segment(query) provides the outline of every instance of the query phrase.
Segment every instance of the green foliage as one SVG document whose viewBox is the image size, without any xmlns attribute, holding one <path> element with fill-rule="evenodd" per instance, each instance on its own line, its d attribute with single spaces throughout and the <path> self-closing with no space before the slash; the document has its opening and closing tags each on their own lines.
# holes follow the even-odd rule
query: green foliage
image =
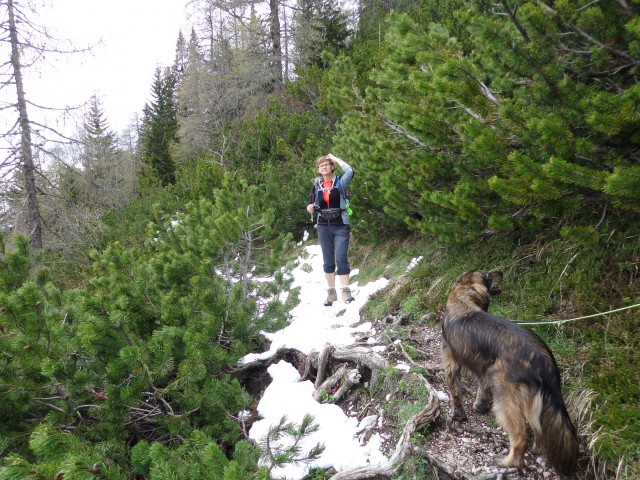
<svg viewBox="0 0 640 480">
<path fill-rule="evenodd" d="M 15 449 L 25 443 L 25 434 L 29 432 L 31 418 L 43 419 L 48 413 L 65 420 L 69 412 L 64 401 L 64 385 L 66 373 L 63 365 L 71 351 L 71 347 L 68 336 L 70 327 L 60 320 L 64 317 L 61 311 L 61 294 L 52 284 L 35 283 L 29 279 L 34 277 L 45 278 L 35 271 L 37 259 L 32 257 L 26 237 L 17 237 L 16 250 L 12 252 L 3 252 L 0 256 L 0 262 L 3 267 L 0 271 L 0 334 L 0 394 L 4 400 L 0 404 L 0 436 L 11 439 Z"/>
<path fill-rule="evenodd" d="M 394 476 L 392 480 L 412 480 L 416 479 L 429 480 L 437 480 L 439 476 L 436 469 L 434 473 L 434 469 L 428 458 L 420 454 L 412 455 L 403 465 L 398 475 Z"/>
<path fill-rule="evenodd" d="M 156 70 L 152 90 L 153 101 L 145 106 L 140 139 L 144 160 L 150 166 L 153 176 L 165 186 L 175 183 L 175 165 L 170 150 L 171 146 L 178 141 L 178 131 L 177 108 L 175 100 L 177 78 L 174 72 L 168 68 L 163 71 L 158 67 Z"/>
<path fill-rule="evenodd" d="M 321 403 L 333 403 L 335 400 L 334 394 L 329 391 L 325 390 L 322 390 L 320 394 Z"/>
<path fill-rule="evenodd" d="M 638 302 L 638 219 L 640 200 L 637 58 L 640 51 L 638 4 L 556 1 L 552 5 L 526 0 L 511 12 L 512 1 L 496 4 L 463 0 L 363 2 L 359 28 L 347 44 L 344 18 L 331 1 L 304 5 L 314 32 L 327 34 L 310 47 L 305 68 L 281 90 L 239 107 L 232 102 L 182 121 L 213 118 L 215 126 L 191 124 L 194 144 L 176 148 L 179 108 L 208 105 L 182 89 L 176 105 L 174 72 L 157 70 L 152 89 L 154 101 L 145 107 L 139 152 L 153 174 L 143 182 L 139 200 L 102 218 L 109 229 L 82 265 L 48 254 L 33 258 L 25 238 L 14 238 L 11 252 L 0 235 L 0 478 L 96 478 L 174 478 L 267 479 L 271 470 L 284 462 L 312 459 L 322 448 L 301 452 L 298 441 L 314 429 L 309 417 L 299 427 L 284 420 L 264 441 L 267 467 L 258 468 L 259 451 L 243 440 L 234 415 L 253 402 L 240 383 L 229 375 L 238 359 L 257 345 L 260 330 L 272 331 L 283 325 L 295 291 L 285 306 L 272 299 L 289 286 L 281 275 L 267 286 L 254 278 L 275 271 L 291 253 L 291 239 L 310 226 L 304 208 L 314 175 L 314 158 L 331 150 L 355 168 L 352 264 L 361 266 L 358 282 L 386 276 L 394 280 L 386 293 L 377 294 L 362 312 L 369 321 L 400 312 L 412 321 L 439 310 L 452 279 L 470 268 L 501 268 L 505 273 L 505 292 L 492 303 L 494 313 L 520 321 L 565 318 Z M 631 311 L 582 324 L 536 328 L 557 354 L 562 367 L 583 377 L 579 383 L 569 375 L 566 389 L 593 388 L 596 392 L 595 426 L 603 433 L 592 441 L 605 461 L 637 460 L 638 400 L 637 323 Z M 390 370 L 372 390 L 378 394 L 413 390 Z M 429 477 L 428 465 L 415 457 L 398 478 Z M 408 258 L 425 257 L 418 267 L 405 274 Z M 192 83 L 213 79 L 204 71 L 193 72 Z M 393 419 L 412 414 L 393 403 Z M 193 34 L 188 52 L 193 62 L 198 40 Z M 69 183 L 68 193 L 78 199 L 78 185 Z M 66 266 L 47 273 L 41 264 Z M 183 157 L 177 169 L 172 155 Z M 395 338 L 410 336 L 398 328 Z M 207 66 L 200 55 L 197 68 Z"/>
<path fill-rule="evenodd" d="M 322 53 L 326 51 L 333 53 L 343 50 L 346 46 L 350 32 L 347 25 L 348 19 L 346 13 L 342 11 L 334 0 L 324 0 L 320 2 L 303 0 L 298 3 L 298 11 L 296 15 L 296 27 L 294 31 L 294 39 L 298 52 L 298 61 L 296 65 L 296 71 L 300 74 L 310 68 L 323 65 Z"/>
<path fill-rule="evenodd" d="M 324 445 L 319 443 L 312 447 L 309 451 L 304 452 L 299 444 L 302 440 L 318 430 L 319 426 L 313 423 L 313 416 L 306 414 L 299 426 L 292 422 L 288 422 L 286 416 L 283 416 L 278 424 L 270 427 L 266 435 L 261 439 L 260 443 L 262 451 L 262 458 L 268 466 L 269 472 L 288 463 L 307 463 L 318 459 L 325 449 Z"/>
<path fill-rule="evenodd" d="M 41 285 L 31 282 L 29 242 L 18 238 L 16 252 L 3 253 L 0 300 L 1 341 L 4 353 L 0 358 L 2 437 L 12 439 L 8 453 L 18 452 L 29 438 L 32 458 L 21 457 L 12 464 L 4 463 L 6 474 L 19 467 L 25 471 L 76 472 L 96 464 L 92 451 L 110 440 L 122 450 L 100 472 L 126 468 L 127 454 L 123 445 L 143 439 L 154 452 L 167 442 L 182 445 L 180 440 L 199 430 L 216 445 L 235 445 L 241 430 L 231 414 L 244 409 L 253 401 L 240 384 L 225 373 L 253 347 L 260 321 L 254 301 L 247 297 L 252 288 L 248 273 L 258 265 L 254 273 L 268 272 L 280 250 L 265 249 L 265 241 L 255 232 L 265 232 L 272 238 L 272 211 L 265 207 L 257 188 L 228 182 L 213 204 L 205 200 L 184 206 L 185 212 L 169 216 L 156 210 L 156 217 L 164 220 L 148 225 L 147 240 L 127 247 L 116 241 L 93 255 L 91 277 L 84 288 L 61 292 L 38 275 Z M 181 470 L 169 462 L 148 462 L 138 449 L 136 469 L 160 476 Z M 236 458 L 225 474 L 228 478 L 247 478 L 246 471 L 257 472 L 257 456 Z M 242 253 L 236 272 L 245 277 L 247 291 L 220 276 L 217 270 L 227 263 L 229 275 L 235 271 L 230 252 Z M 36 432 L 47 420 L 53 430 L 68 424 L 75 430 L 59 438 L 61 443 L 41 442 L 44 437 Z M 69 456 L 53 459 L 48 456 L 64 443 Z M 166 446 L 169 455 L 179 459 L 181 454 Z M 279 321 L 278 313 L 271 312 L 268 322 Z M 205 453 L 198 452 L 198 459 L 205 463 Z M 267 294 L 279 293 L 272 287 Z M 40 419 L 35 424 L 26 420 Z"/>
<path fill-rule="evenodd" d="M 369 71 L 369 85 L 363 89 L 356 81 L 352 56 L 336 58 L 327 77 L 326 100 L 345 111 L 333 143 L 343 157 L 352 159 L 362 185 L 368 217 L 362 228 L 376 220 L 381 230 L 403 228 L 437 235 L 440 241 L 465 243 L 487 233 L 517 231 L 534 232 L 544 225 L 587 227 L 596 223 L 604 211 L 630 219 L 637 210 L 637 160 L 632 153 L 638 144 L 634 132 L 637 85 L 622 66 L 637 38 L 626 33 L 636 23 L 627 21 L 619 8 L 605 12 L 597 7 L 551 11 L 531 1 L 518 7 L 517 25 L 507 13 L 498 16 L 492 8 L 476 2 L 424 2 L 418 16 L 390 14 L 380 55 Z M 595 38 L 605 34 L 618 51 L 600 49 L 585 35 L 576 37 L 570 54 L 556 33 L 574 28 L 584 28 Z M 615 94 L 595 80 L 596 70 L 577 50 L 589 51 L 617 86 Z"/>
<path fill-rule="evenodd" d="M 172 449 L 158 443 L 151 445 L 145 442 L 138 443 L 132 451 L 133 472 L 150 479 L 196 479 L 207 478 L 224 480 L 261 479 L 266 479 L 264 471 L 256 467 L 259 453 L 249 442 L 243 440 L 237 443 L 235 447 L 232 460 L 228 459 L 213 438 L 200 431 L 194 431 L 189 438 L 182 442 L 178 448 Z"/>
</svg>

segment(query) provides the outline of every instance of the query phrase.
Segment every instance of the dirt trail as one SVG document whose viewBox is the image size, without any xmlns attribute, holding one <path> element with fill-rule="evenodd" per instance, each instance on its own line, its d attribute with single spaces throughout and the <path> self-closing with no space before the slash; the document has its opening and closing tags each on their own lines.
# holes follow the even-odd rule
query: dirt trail
<svg viewBox="0 0 640 480">
<path fill-rule="evenodd" d="M 435 460 L 440 462 L 443 469 L 454 478 L 467 479 L 540 480 L 552 480 L 561 479 L 549 465 L 541 454 L 528 450 L 525 457 L 525 467 L 521 469 L 509 469 L 497 466 L 494 456 L 508 452 L 508 436 L 497 424 L 491 413 L 477 414 L 472 407 L 476 386 L 473 380 L 464 377 L 463 383 L 467 391 L 464 397 L 468 419 L 457 432 L 450 430 L 446 427 L 444 419 L 450 414 L 449 400 L 441 401 L 441 414 L 438 421 L 428 426 L 422 433 L 427 439 L 425 451 Z M 432 373 L 429 382 L 437 391 L 448 393 L 440 363 L 441 348 L 440 325 L 403 325 L 402 329 L 409 329 L 409 335 L 403 334 L 408 340 L 396 341 L 390 345 L 382 355 L 387 357 L 390 364 L 409 363 L 410 359 L 406 354 L 406 350 L 418 351 L 426 358 L 426 362 L 415 365 L 423 367 Z M 390 451 L 394 448 L 398 429 L 397 425 L 392 425 L 382 416 L 383 420 L 377 431 L 389 439 L 388 446 Z M 388 393 L 384 398 L 369 402 L 366 412 L 383 412 L 382 403 L 392 401 Z M 351 397 L 341 402 L 343 408 L 352 414 L 358 413 L 359 399 Z M 403 395 L 398 390 L 395 395 Z"/>
</svg>

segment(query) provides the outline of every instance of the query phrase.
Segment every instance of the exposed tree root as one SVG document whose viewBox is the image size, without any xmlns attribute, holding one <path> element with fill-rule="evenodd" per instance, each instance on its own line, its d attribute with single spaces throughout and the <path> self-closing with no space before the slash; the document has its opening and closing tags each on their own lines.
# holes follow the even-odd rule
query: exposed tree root
<svg viewBox="0 0 640 480">
<path fill-rule="evenodd" d="M 380 371 L 385 369 L 388 365 L 387 360 L 368 347 L 360 346 L 351 346 L 333 345 L 327 344 L 320 353 L 317 358 L 317 373 L 315 385 L 316 389 L 323 383 L 328 362 L 331 359 L 342 361 L 349 361 L 359 365 L 363 365 L 367 367 L 371 370 L 371 384 L 374 385 Z"/>
<path fill-rule="evenodd" d="M 340 385 L 333 395 L 333 401 L 336 402 L 342 398 L 349 390 L 353 386 L 360 382 L 360 374 L 358 369 L 348 369 L 345 363 L 343 364 L 314 391 L 313 398 L 320 403 L 322 396 L 322 392 L 333 389 L 338 385 Z"/>
<path fill-rule="evenodd" d="M 387 463 L 380 465 L 373 465 L 362 467 L 357 467 L 339 472 L 332 476 L 330 480 L 359 480 L 381 478 L 390 478 L 397 473 L 414 448 L 410 441 L 413 434 L 425 426 L 437 419 L 440 413 L 440 402 L 434 390 L 428 382 L 423 379 L 427 387 L 428 395 L 427 401 L 425 407 L 408 421 L 401 436 L 396 445 L 395 451 Z M 453 465 L 450 470 L 453 472 Z M 439 468 L 443 467 L 439 464 Z"/>
<path fill-rule="evenodd" d="M 388 366 L 387 360 L 368 347 L 355 345 L 348 346 L 327 344 L 320 352 L 312 352 L 306 357 L 299 351 L 292 349 L 280 349 L 270 358 L 251 362 L 236 369 L 235 374 L 246 375 L 259 369 L 265 371 L 268 366 L 284 359 L 291 361 L 301 370 L 301 381 L 306 380 L 311 374 L 312 369 L 317 369 L 314 399 L 320 402 L 323 392 L 337 388 L 333 396 L 335 402 L 345 396 L 352 387 L 361 381 L 360 369 L 348 367 L 349 363 L 367 367 L 371 370 L 371 384 L 375 384 L 378 374 Z M 331 480 L 365 480 L 389 478 L 398 473 L 406 459 L 411 455 L 423 455 L 443 478 L 460 479 L 464 480 L 473 478 L 469 474 L 460 471 L 454 466 L 426 451 L 417 449 L 411 442 L 412 435 L 437 419 L 440 413 L 440 403 L 435 391 L 425 378 L 420 377 L 427 388 L 427 398 L 425 407 L 408 421 L 392 455 L 386 463 L 352 468 L 332 475 Z M 331 375 L 327 376 L 331 364 L 336 361 L 343 362 Z"/>
<path fill-rule="evenodd" d="M 288 361 L 298 368 L 300 365 L 305 363 L 305 355 L 297 349 L 287 348 L 280 348 L 270 357 L 265 359 L 257 360 L 240 365 L 234 369 L 229 373 L 238 373 L 257 368 L 265 368 L 284 359 Z"/>
</svg>

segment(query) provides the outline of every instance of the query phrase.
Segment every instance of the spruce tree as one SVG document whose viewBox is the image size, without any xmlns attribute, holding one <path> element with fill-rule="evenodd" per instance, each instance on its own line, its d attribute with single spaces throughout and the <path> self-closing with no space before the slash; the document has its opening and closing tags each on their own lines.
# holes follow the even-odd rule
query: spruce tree
<svg viewBox="0 0 640 480">
<path fill-rule="evenodd" d="M 319 66 L 323 63 L 321 54 L 325 51 L 336 54 L 345 48 L 347 40 L 350 34 L 347 24 L 346 14 L 342 12 L 333 0 L 324 0 L 320 2 L 313 0 L 300 0 L 298 10 L 295 16 L 293 34 L 296 50 L 295 64 L 297 72 L 304 72 L 308 67 Z"/>
<path fill-rule="evenodd" d="M 179 141 L 177 134 L 178 129 L 177 108 L 175 101 L 176 77 L 175 72 L 168 68 L 163 70 L 158 67 L 155 72 L 155 76 L 152 86 L 152 102 L 145 105 L 143 112 L 143 120 L 140 138 L 142 149 L 142 156 L 144 160 L 150 167 L 156 178 L 165 186 L 175 183 L 175 165 L 171 152 L 172 146 Z"/>
<path fill-rule="evenodd" d="M 95 94 L 90 99 L 89 108 L 84 119 L 81 140 L 82 151 L 81 155 L 82 175 L 86 183 L 85 199 L 91 198 L 93 202 L 97 202 L 102 205 L 109 206 L 114 205 L 121 206 L 122 202 L 117 202 L 125 192 L 126 175 L 134 176 L 134 171 L 124 172 L 118 154 L 116 135 L 110 130 L 99 100 Z"/>
</svg>

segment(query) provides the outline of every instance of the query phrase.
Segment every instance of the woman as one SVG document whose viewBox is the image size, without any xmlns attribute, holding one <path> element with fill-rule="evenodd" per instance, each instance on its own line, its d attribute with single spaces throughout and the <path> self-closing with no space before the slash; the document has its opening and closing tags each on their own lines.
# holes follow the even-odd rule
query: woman
<svg viewBox="0 0 640 480">
<path fill-rule="evenodd" d="M 353 169 L 341 159 L 330 153 L 325 156 L 318 157 L 316 164 L 319 175 L 316 179 L 307 211 L 313 215 L 314 211 L 318 212 L 317 230 L 323 256 L 323 267 L 327 283 L 327 298 L 323 305 L 330 307 L 337 298 L 335 281 L 337 273 L 342 289 L 342 302 L 349 303 L 354 300 L 349 287 L 349 280 L 350 268 L 347 256 L 350 233 L 349 218 L 347 211 L 346 194 L 347 188 L 354 174 Z M 336 162 L 344 172 L 342 176 L 334 176 Z"/>
</svg>

